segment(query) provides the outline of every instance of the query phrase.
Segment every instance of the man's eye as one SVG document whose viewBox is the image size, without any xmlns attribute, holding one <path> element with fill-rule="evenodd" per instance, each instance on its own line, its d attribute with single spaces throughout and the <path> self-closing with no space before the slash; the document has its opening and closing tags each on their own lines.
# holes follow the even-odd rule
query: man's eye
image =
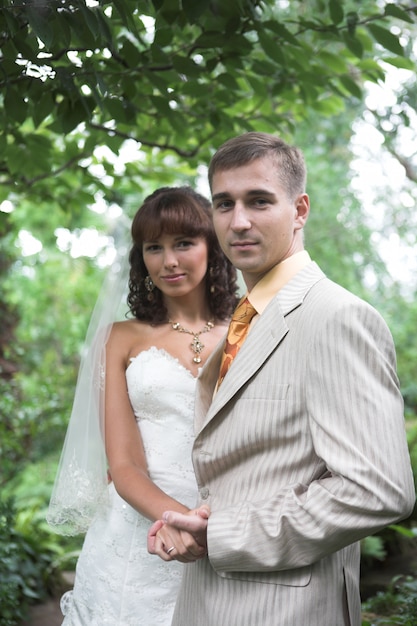
<svg viewBox="0 0 417 626">
<path fill-rule="evenodd" d="M 219 210 L 230 210 L 228 209 L 232 208 L 232 202 L 228 201 L 224 201 L 216 205 L 216 208 Z"/>
</svg>

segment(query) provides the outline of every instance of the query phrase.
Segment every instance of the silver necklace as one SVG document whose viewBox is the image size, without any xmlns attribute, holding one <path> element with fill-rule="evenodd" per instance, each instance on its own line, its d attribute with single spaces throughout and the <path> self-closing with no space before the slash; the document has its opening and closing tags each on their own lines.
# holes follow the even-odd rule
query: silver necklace
<svg viewBox="0 0 417 626">
<path fill-rule="evenodd" d="M 214 323 L 210 321 L 206 323 L 204 327 L 200 331 L 196 332 L 185 328 L 178 322 L 174 322 L 169 319 L 169 323 L 172 329 L 181 333 L 185 333 L 193 336 L 192 344 L 191 342 L 190 347 L 195 355 L 193 358 L 193 362 L 198 364 L 201 363 L 201 359 L 200 355 L 205 346 L 200 339 L 200 335 L 210 331 L 214 327 Z"/>
</svg>

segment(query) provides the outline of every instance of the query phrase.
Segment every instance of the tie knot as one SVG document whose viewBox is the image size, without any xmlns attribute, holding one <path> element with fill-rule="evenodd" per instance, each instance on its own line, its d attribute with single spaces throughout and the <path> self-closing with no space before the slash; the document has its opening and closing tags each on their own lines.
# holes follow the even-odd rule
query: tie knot
<svg viewBox="0 0 417 626">
<path fill-rule="evenodd" d="M 256 315 L 257 311 L 249 301 L 247 297 L 244 297 L 240 302 L 235 310 L 232 318 L 233 322 L 238 322 L 245 323 L 249 324 L 253 317 Z"/>
</svg>

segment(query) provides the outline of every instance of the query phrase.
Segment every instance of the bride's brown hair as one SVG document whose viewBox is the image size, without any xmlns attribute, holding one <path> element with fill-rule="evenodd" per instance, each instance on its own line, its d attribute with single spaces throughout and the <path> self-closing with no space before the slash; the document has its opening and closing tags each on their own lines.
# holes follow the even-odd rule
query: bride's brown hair
<svg viewBox="0 0 417 626">
<path fill-rule="evenodd" d="M 203 237 L 207 243 L 208 253 L 208 266 L 206 276 L 206 296 L 212 318 L 219 320 L 224 320 L 230 317 L 238 301 L 237 275 L 235 270 L 220 248 L 213 227 L 210 202 L 190 187 L 161 187 L 147 197 L 133 219 L 131 230 L 133 243 L 129 257 L 130 266 L 128 304 L 131 312 L 137 319 L 154 323 L 167 322 L 167 313 L 162 294 L 158 288 L 154 288 L 152 301 L 148 299 L 149 293 L 145 285 L 145 279 L 148 273 L 143 259 L 142 248 L 144 241 L 153 241 L 163 234 L 183 234 L 190 237 Z"/>
</svg>

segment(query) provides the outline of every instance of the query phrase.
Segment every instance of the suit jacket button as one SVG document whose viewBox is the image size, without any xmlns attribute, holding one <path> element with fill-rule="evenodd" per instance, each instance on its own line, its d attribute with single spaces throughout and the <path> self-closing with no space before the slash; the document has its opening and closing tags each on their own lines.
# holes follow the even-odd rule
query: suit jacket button
<svg viewBox="0 0 417 626">
<path fill-rule="evenodd" d="M 200 489 L 200 495 L 203 500 L 207 499 L 209 495 L 209 489 L 206 487 L 204 487 Z"/>
</svg>

